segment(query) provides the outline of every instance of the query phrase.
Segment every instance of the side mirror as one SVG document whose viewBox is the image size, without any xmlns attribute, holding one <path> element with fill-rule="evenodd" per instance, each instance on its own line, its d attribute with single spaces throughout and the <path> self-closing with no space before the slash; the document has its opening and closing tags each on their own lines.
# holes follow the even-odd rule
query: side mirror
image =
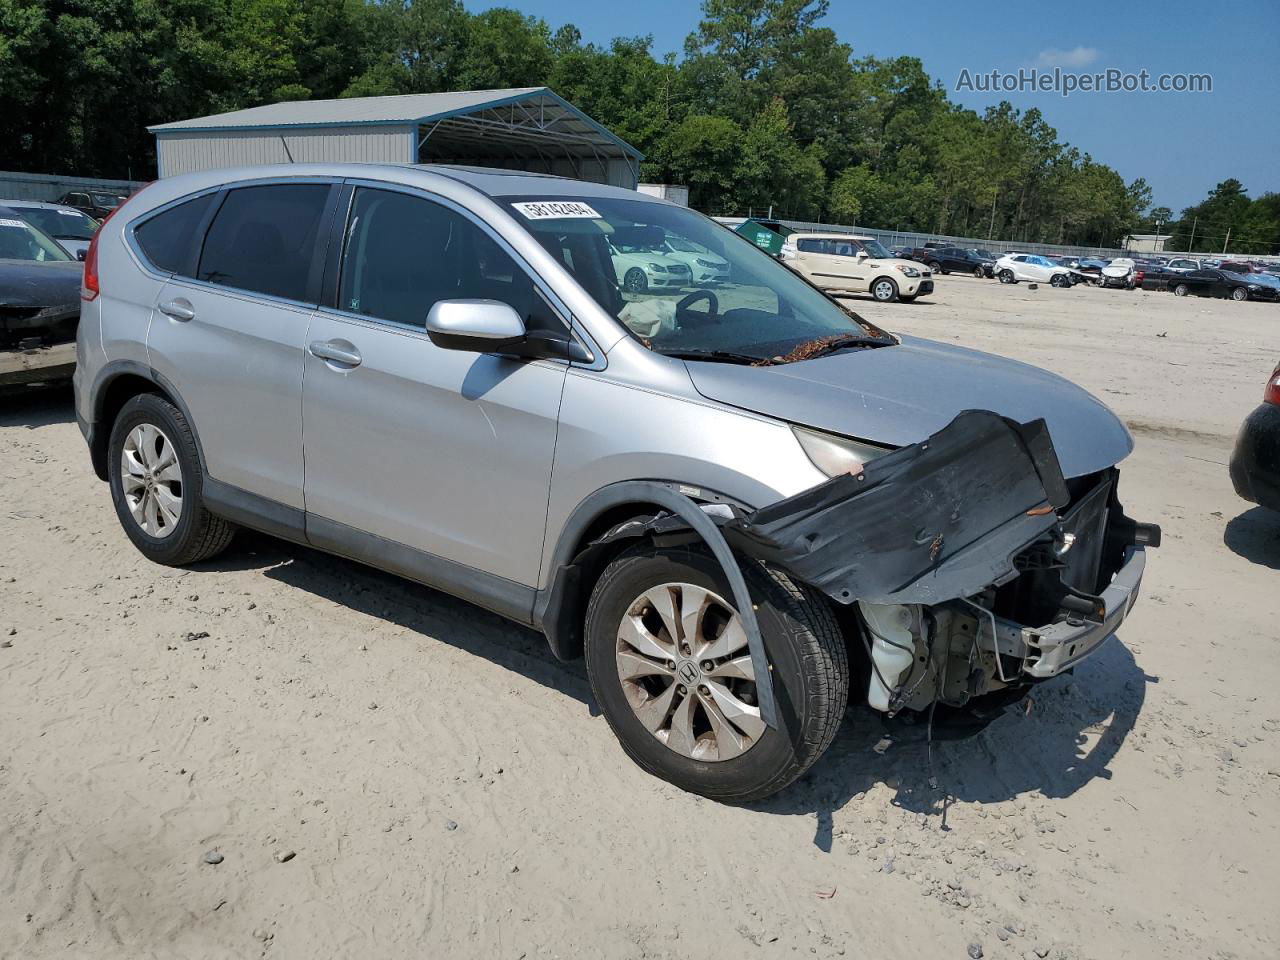
<svg viewBox="0 0 1280 960">
<path fill-rule="evenodd" d="M 499 301 L 479 299 L 440 300 L 433 305 L 428 314 L 425 327 L 429 337 L 436 346 L 447 349 L 480 353 L 501 354 L 532 359 L 557 359 L 590 362 L 593 356 L 578 341 L 565 334 L 552 331 L 527 331 L 524 321 L 512 307 Z"/>
<path fill-rule="evenodd" d="M 85 249 L 81 249 L 76 252 L 76 259 L 83 262 L 86 258 L 87 252 Z"/>
<path fill-rule="evenodd" d="M 856 255 L 856 260 L 863 260 L 867 259 L 868 255 L 865 250 L 860 249 Z"/>
</svg>

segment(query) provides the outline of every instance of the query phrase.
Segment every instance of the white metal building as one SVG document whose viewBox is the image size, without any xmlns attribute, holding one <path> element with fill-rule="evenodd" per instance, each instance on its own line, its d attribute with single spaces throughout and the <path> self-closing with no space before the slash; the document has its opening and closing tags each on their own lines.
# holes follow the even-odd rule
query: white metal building
<svg viewBox="0 0 1280 960">
<path fill-rule="evenodd" d="M 308 101 L 285 102 L 148 127 L 156 137 L 159 176 L 247 164 L 301 162 L 373 162 L 466 164 L 543 172 L 635 189 L 643 154 L 544 86 L 527 88 Z"/>
</svg>

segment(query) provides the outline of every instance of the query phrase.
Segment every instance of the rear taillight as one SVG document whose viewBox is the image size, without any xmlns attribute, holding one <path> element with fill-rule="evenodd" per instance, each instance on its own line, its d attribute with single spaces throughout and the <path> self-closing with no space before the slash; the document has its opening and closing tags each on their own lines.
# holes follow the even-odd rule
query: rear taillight
<svg viewBox="0 0 1280 960">
<path fill-rule="evenodd" d="M 106 223 L 128 203 L 150 184 L 150 182 L 131 194 L 127 199 L 110 211 L 102 221 L 91 239 L 84 261 L 81 292 L 80 294 L 82 301 L 91 302 L 100 295 L 100 286 L 98 268 L 98 246 L 99 238 Z"/>
<path fill-rule="evenodd" d="M 1276 369 L 1272 374 L 1264 391 L 1264 403 L 1280 406 L 1280 365 Z"/>
</svg>

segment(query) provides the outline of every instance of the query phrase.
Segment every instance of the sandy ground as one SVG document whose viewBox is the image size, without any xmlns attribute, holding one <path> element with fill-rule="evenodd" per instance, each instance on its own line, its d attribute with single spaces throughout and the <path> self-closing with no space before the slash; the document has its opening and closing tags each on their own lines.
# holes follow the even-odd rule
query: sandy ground
<svg viewBox="0 0 1280 960">
<path fill-rule="evenodd" d="M 1010 288 L 966 278 L 942 278 L 932 303 L 858 308 L 888 328 L 953 340 L 1046 366 L 1086 385 L 1129 422 L 1138 444 L 1120 485 L 1131 515 L 1163 524 L 1166 544 L 1150 558 L 1144 597 L 1119 636 L 1074 673 L 1042 686 L 1028 715 L 1005 716 L 976 739 L 934 747 L 940 791 L 931 790 L 918 730 L 892 730 L 854 709 L 833 748 L 805 779 L 769 802 L 743 810 L 713 804 L 647 777 L 627 761 L 593 706 L 581 665 L 556 663 L 539 637 L 429 590 L 315 552 L 247 534 L 220 560 L 189 572 L 153 566 L 131 549 L 87 460 L 65 389 L 0 399 L 0 956 L 11 957 L 636 957 L 969 957 L 976 943 L 988 958 L 1271 958 L 1280 955 L 1276 894 L 1280 881 L 1280 625 L 1280 522 L 1234 497 L 1224 468 L 1237 424 L 1256 403 L 1280 341 L 1280 307 L 1117 291 Z"/>
</svg>

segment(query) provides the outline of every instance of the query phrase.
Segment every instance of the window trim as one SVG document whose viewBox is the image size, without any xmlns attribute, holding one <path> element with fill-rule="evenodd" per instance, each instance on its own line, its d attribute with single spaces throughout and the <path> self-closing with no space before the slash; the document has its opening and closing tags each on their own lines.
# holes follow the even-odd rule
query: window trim
<svg viewBox="0 0 1280 960">
<path fill-rule="evenodd" d="M 338 306 L 338 296 L 347 232 L 356 191 L 360 188 L 400 193 L 440 205 L 454 212 L 486 234 L 529 278 L 538 294 L 564 326 L 569 335 L 575 337 L 594 358 L 591 362 L 549 359 L 548 362 L 585 369 L 605 369 L 604 353 L 573 314 L 541 276 L 502 234 L 471 210 L 454 200 L 426 189 L 397 182 L 351 177 L 342 180 L 335 212 L 331 222 L 318 311 L 329 316 L 360 321 L 374 328 L 383 327 L 429 338 L 423 326 L 393 321 L 345 310 Z"/>
</svg>

